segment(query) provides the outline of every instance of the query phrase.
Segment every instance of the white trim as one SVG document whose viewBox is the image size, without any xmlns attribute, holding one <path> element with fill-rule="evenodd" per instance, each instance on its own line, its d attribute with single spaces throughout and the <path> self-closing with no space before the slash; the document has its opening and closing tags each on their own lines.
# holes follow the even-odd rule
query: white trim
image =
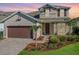
<svg viewBox="0 0 79 59">
<path fill-rule="evenodd" d="M 8 38 L 8 28 L 6 26 L 6 38 Z"/>
</svg>

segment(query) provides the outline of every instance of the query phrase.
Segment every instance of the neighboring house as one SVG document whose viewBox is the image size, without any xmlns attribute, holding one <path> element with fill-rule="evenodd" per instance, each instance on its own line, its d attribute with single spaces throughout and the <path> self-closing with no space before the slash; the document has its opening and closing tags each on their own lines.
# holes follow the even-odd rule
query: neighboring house
<svg viewBox="0 0 79 59">
<path fill-rule="evenodd" d="M 49 35 L 53 34 L 62 35 L 66 35 L 69 31 L 69 27 L 67 23 L 71 20 L 68 19 L 69 17 L 68 18 L 69 14 L 69 10 L 70 8 L 69 7 L 59 6 L 48 4 L 47 4 L 45 5 L 40 8 L 39 7 L 39 11 L 35 11 L 37 12 L 27 14 L 23 12 L 17 12 L 13 13 L 7 17 L 0 21 L 0 22 L 4 24 L 4 29 L 3 33 L 5 38 L 34 38 L 35 37 L 35 33 L 32 28 L 33 25 L 40 26 L 42 26 L 38 28 L 37 33 L 37 38 L 42 35 Z"/>
</svg>

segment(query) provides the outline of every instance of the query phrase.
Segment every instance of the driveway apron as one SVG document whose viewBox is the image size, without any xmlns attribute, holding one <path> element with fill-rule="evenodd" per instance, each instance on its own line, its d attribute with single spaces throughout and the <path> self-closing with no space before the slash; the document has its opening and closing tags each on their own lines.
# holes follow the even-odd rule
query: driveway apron
<svg viewBox="0 0 79 59">
<path fill-rule="evenodd" d="M 22 50 L 30 43 L 34 41 L 32 39 L 28 39 L 18 38 L 7 38 L 9 39 L 5 39 L 1 41 L 0 42 L 0 55 L 16 55 Z"/>
</svg>

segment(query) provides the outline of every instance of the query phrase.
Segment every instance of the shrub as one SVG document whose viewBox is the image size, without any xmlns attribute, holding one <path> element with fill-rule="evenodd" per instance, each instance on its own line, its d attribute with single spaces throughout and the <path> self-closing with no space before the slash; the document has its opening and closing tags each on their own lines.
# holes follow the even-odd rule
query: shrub
<svg viewBox="0 0 79 59">
<path fill-rule="evenodd" d="M 53 47 L 54 49 L 54 44 L 50 43 L 48 46 L 48 48 L 52 49 Z"/>
<path fill-rule="evenodd" d="M 50 42 L 53 43 L 58 43 L 59 41 L 58 37 L 56 35 L 52 35 L 50 39 Z"/>
<path fill-rule="evenodd" d="M 79 27 L 73 27 L 73 31 L 72 34 L 77 35 L 79 35 Z"/>
<path fill-rule="evenodd" d="M 67 41 L 74 41 L 78 38 L 77 37 L 76 35 L 70 35 L 68 36 L 67 37 Z"/>
<path fill-rule="evenodd" d="M 58 36 L 59 40 L 63 42 L 66 40 L 66 36 Z"/>
<path fill-rule="evenodd" d="M 75 35 L 75 41 L 78 42 L 79 42 L 79 36 L 77 35 Z"/>
<path fill-rule="evenodd" d="M 60 45 L 65 46 L 66 45 L 65 42 L 60 42 Z"/>
<path fill-rule="evenodd" d="M 76 42 L 79 42 L 79 39 L 76 39 Z"/>
</svg>

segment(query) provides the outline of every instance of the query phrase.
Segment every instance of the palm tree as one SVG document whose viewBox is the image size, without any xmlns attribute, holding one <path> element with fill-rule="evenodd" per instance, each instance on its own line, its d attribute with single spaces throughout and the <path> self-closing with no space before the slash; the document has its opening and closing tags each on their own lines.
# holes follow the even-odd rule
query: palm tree
<svg viewBox="0 0 79 59">
<path fill-rule="evenodd" d="M 32 28 L 35 34 L 34 36 L 35 36 L 34 40 L 35 38 L 35 45 L 37 49 L 37 31 L 39 27 L 40 29 L 40 25 L 37 25 L 37 23 L 33 25 Z"/>
</svg>

